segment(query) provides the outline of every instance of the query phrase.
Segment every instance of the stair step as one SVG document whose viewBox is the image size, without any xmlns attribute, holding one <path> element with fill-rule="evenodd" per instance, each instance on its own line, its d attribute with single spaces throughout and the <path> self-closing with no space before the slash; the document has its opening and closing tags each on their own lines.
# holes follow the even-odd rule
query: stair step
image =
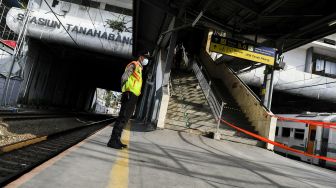
<svg viewBox="0 0 336 188">
<path fill-rule="evenodd" d="M 166 118 L 165 123 L 165 125 L 169 125 L 171 127 L 175 127 L 173 126 L 179 127 L 187 128 L 197 129 L 204 133 L 207 132 L 215 127 L 217 125 L 214 123 L 204 121 L 200 121 L 195 123 L 190 123 L 188 128 L 186 125 L 186 122 L 184 121 L 177 120 Z"/>
<path fill-rule="evenodd" d="M 193 110 L 185 110 L 187 111 L 180 109 L 182 110 L 178 110 L 170 111 L 170 109 L 167 113 L 167 115 L 172 116 L 184 116 L 184 113 L 187 113 L 189 117 L 201 116 L 206 117 L 213 117 L 212 113 L 210 112 L 195 111 Z"/>
<path fill-rule="evenodd" d="M 240 132 L 233 128 L 223 123 L 220 124 L 220 129 L 230 130 L 233 131 L 237 132 L 236 135 L 243 135 L 247 137 L 252 137 L 248 135 L 247 135 L 244 133 Z M 255 134 L 258 134 L 258 132 L 252 127 L 248 125 L 247 126 L 245 125 L 241 126 L 239 125 L 235 125 L 238 127 L 245 130 Z"/>
<path fill-rule="evenodd" d="M 199 123 L 195 124 L 190 124 L 190 127 L 187 127 L 185 122 L 170 119 L 166 119 L 165 124 L 166 128 L 175 130 L 179 131 L 192 132 L 200 134 L 205 134 L 210 132 L 214 132 L 216 129 L 216 124 L 212 123 L 204 122 L 202 122 L 203 126 Z M 222 140 L 226 140 L 239 143 L 262 147 L 264 146 L 264 143 L 260 141 L 238 132 L 233 130 L 225 129 L 220 129 L 221 137 Z"/>
<path fill-rule="evenodd" d="M 206 132 L 210 132 L 216 130 L 217 124 L 217 123 L 214 119 L 210 118 L 208 119 L 210 120 L 198 119 L 189 119 L 189 121 L 188 121 L 192 127 L 196 127 L 194 126 L 201 127 L 203 126 L 207 128 L 206 129 L 202 128 L 202 130 Z M 170 123 L 168 124 L 186 127 L 186 119 L 182 117 L 168 117 L 167 115 L 165 122 L 166 123 Z M 248 135 L 243 134 L 245 133 L 236 132 L 238 131 L 234 129 L 223 124 L 221 124 L 220 127 L 221 131 L 222 130 L 228 131 L 225 133 L 231 136 L 236 135 L 236 136 L 243 135 L 243 137 L 251 138 L 253 138 Z M 238 126 L 241 128 L 250 132 L 257 134 L 257 130 L 256 132 L 253 127 L 249 126 Z"/>
<path fill-rule="evenodd" d="M 169 118 L 171 120 L 181 121 L 183 122 L 188 121 L 188 123 L 193 124 L 198 124 L 203 125 L 204 122 L 211 122 L 216 123 L 216 122 L 212 117 L 206 118 L 198 117 L 200 118 L 192 118 L 180 117 L 176 116 L 174 117 L 170 116 L 166 117 Z"/>
<path fill-rule="evenodd" d="M 169 112 L 165 115 L 168 117 L 170 117 L 181 118 L 186 116 L 190 119 L 201 119 L 199 118 L 207 119 L 211 119 L 215 120 L 215 119 L 212 114 L 208 113 L 209 114 L 205 114 L 205 113 L 201 115 L 201 114 L 188 113 L 180 112 Z"/>
<path fill-rule="evenodd" d="M 209 107 L 205 104 L 186 104 L 177 103 L 173 104 L 168 104 L 170 105 L 168 109 L 168 110 L 171 109 L 180 109 L 178 108 L 185 110 L 183 109 L 188 109 L 196 111 L 209 111 L 211 110 L 210 107 Z"/>
<path fill-rule="evenodd" d="M 181 108 L 182 109 L 187 109 L 203 111 L 209 111 L 211 110 L 209 106 L 205 104 L 186 104 L 188 103 L 184 104 L 177 103 L 173 104 L 168 104 L 168 110 L 176 108 L 175 109 Z"/>
<path fill-rule="evenodd" d="M 254 146 L 263 147 L 265 146 L 265 143 L 261 141 L 253 139 L 251 139 L 240 137 L 230 136 L 222 135 L 221 138 L 222 140 L 226 140 L 228 141 L 240 143 Z"/>
<path fill-rule="evenodd" d="M 174 90 L 174 92 L 172 92 L 172 96 L 176 98 L 182 97 L 187 98 L 197 98 L 205 100 L 206 99 L 203 93 L 204 92 L 197 91 L 190 89 L 192 90 L 186 90 L 182 92 L 177 91 L 179 90 Z"/>
<path fill-rule="evenodd" d="M 174 91 L 174 88 L 172 93 L 171 91 L 172 96 L 181 97 L 189 98 L 194 97 L 202 99 L 206 99 L 202 91 L 198 91 L 193 89 L 188 89 L 181 91 L 180 91 L 176 89 Z"/>
<path fill-rule="evenodd" d="M 181 81 L 176 80 L 178 81 L 173 81 L 171 82 L 173 86 L 178 86 L 176 87 L 181 86 L 187 87 L 191 86 L 195 86 L 199 85 L 198 80 L 182 80 L 184 81 L 180 80 Z"/>
<path fill-rule="evenodd" d="M 173 95 L 171 98 L 170 103 L 191 103 L 200 104 L 204 103 L 207 104 L 207 102 L 205 98 L 204 99 L 199 97 L 192 97 L 177 95 Z"/>
<path fill-rule="evenodd" d="M 222 119 L 223 119 L 227 121 L 235 124 L 236 123 L 250 124 L 249 120 L 247 118 L 243 116 L 243 117 L 232 116 L 222 115 Z"/>
<path fill-rule="evenodd" d="M 265 145 L 264 144 L 263 142 L 256 139 L 255 138 L 238 131 L 234 130 L 224 129 L 219 129 L 219 131 L 221 135 L 221 139 L 223 140 L 227 140 L 235 142 L 242 143 L 250 145 L 259 146 L 261 147 Z M 215 132 L 215 130 L 212 131 Z"/>
</svg>

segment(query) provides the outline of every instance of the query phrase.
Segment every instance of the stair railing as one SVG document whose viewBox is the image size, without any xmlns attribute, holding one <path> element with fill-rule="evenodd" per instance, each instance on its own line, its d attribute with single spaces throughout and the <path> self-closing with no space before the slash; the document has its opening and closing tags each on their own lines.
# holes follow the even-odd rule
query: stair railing
<svg viewBox="0 0 336 188">
<path fill-rule="evenodd" d="M 200 87 L 202 90 L 204 94 L 212 112 L 217 122 L 216 130 L 215 135 L 215 139 L 220 139 L 219 128 L 220 124 L 224 106 L 226 103 L 222 100 L 217 98 L 214 93 L 212 88 L 211 87 L 211 80 L 209 76 L 208 77 L 209 81 L 207 80 L 205 75 L 203 72 L 203 67 L 198 65 L 196 61 L 193 61 L 192 69 L 194 72 L 198 80 Z"/>
</svg>

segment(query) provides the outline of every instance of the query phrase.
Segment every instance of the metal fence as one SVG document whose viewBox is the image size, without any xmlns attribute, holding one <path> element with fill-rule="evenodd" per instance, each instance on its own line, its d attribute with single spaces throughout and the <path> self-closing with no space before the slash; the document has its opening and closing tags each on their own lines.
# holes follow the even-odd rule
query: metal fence
<svg viewBox="0 0 336 188">
<path fill-rule="evenodd" d="M 6 17 L 8 12 L 10 8 L 11 7 L 8 7 L 2 3 L 0 5 L 0 35 L 2 40 L 17 40 L 17 34 L 16 34 L 11 30 L 9 28 L 6 23 Z"/>
<path fill-rule="evenodd" d="M 11 71 L 18 69 L 18 66 L 14 66 L 13 70 L 12 70 L 11 66 L 13 61 L 14 49 L 10 48 L 3 44 L 4 45 L 0 45 L 1 49 L 0 58 L 0 93 L 1 105 L 9 105 L 13 106 L 16 105 L 17 101 L 22 80 L 20 77 L 15 74 L 9 74 L 10 70 Z M 17 41 L 18 35 L 13 32 L 6 24 L 6 18 L 7 14 L 11 7 L 6 6 L 4 3 L 5 1 L 0 0 L 0 42 L 5 43 L 8 41 Z"/>
</svg>

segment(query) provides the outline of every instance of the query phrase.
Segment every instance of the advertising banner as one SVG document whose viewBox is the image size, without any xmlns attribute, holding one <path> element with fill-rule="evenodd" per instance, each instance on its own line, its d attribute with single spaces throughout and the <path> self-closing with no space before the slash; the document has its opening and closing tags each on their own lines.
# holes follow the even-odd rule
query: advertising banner
<svg viewBox="0 0 336 188">
<path fill-rule="evenodd" d="M 92 8 L 86 8 L 82 6 L 74 4 L 71 4 L 71 9 L 67 12 L 57 11 L 57 7 L 55 8 L 56 16 L 50 10 L 38 9 L 32 11 L 28 19 L 27 34 L 28 36 L 42 40 L 78 46 L 81 48 L 108 54 L 129 57 L 132 55 L 132 17 L 130 16 L 120 14 Z M 6 17 L 6 23 L 8 27 L 16 33 L 19 33 L 22 26 L 23 25 L 25 10 L 17 8 L 11 8 Z"/>
</svg>

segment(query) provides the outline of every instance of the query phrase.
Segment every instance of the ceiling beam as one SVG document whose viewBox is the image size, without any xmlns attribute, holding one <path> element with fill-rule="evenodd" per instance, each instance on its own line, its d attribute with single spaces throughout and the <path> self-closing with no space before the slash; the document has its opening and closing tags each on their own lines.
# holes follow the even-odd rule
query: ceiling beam
<svg viewBox="0 0 336 188">
<path fill-rule="evenodd" d="M 333 13 L 329 15 L 310 24 L 304 26 L 292 32 L 281 37 L 276 41 L 277 45 L 278 46 L 282 46 L 283 43 L 285 43 L 285 49 L 283 50 L 286 51 L 305 44 L 318 39 L 336 32 L 336 26 L 327 26 L 330 21 L 336 20 L 336 13 Z M 289 44 L 291 45 L 286 45 L 286 43 Z"/>
<path fill-rule="evenodd" d="M 254 13 L 254 14 L 258 15 L 260 11 L 261 11 L 259 6 L 254 3 L 251 3 L 251 1 L 241 0 L 231 0 L 232 3 L 242 8 Z"/>
<path fill-rule="evenodd" d="M 305 18 L 311 17 L 309 18 L 316 17 L 321 17 L 324 15 L 320 14 L 307 14 L 303 15 L 287 14 L 280 14 L 276 15 L 267 15 L 262 17 L 267 18 L 303 18 L 307 17 Z"/>
<path fill-rule="evenodd" d="M 215 0 L 201 0 L 197 7 L 199 11 L 200 10 L 205 12 L 208 8 Z"/>
<path fill-rule="evenodd" d="M 336 20 L 336 12 L 333 13 L 318 20 L 312 23 L 306 25 L 296 30 L 295 31 L 285 35 L 286 36 L 283 36 L 279 39 L 284 39 L 294 36 L 292 37 L 297 37 L 302 35 L 308 32 L 310 32 L 314 30 L 317 30 L 317 28 L 326 27 L 331 27 L 327 24 L 331 21 Z"/>
<path fill-rule="evenodd" d="M 179 12 L 178 9 L 172 8 L 168 5 L 170 4 L 166 4 L 157 0 L 141 0 L 142 2 L 151 6 L 159 9 L 173 16 L 176 16 L 178 13 Z"/>
<path fill-rule="evenodd" d="M 280 7 L 288 1 L 289 0 L 272 0 L 270 4 L 266 6 L 267 7 L 263 9 L 260 13 L 260 15 L 268 15 L 278 8 Z"/>
<path fill-rule="evenodd" d="M 306 36 L 305 38 L 289 40 L 289 42 L 285 43 L 284 46 L 284 52 L 288 51 L 301 46 L 311 42 L 319 39 L 324 37 L 335 33 L 336 31 L 336 27 L 334 30 L 330 30 L 324 31 L 317 35 L 311 36 Z M 278 45 L 281 44 L 280 42 Z"/>
<path fill-rule="evenodd" d="M 251 19 L 250 19 L 246 22 L 250 24 L 253 23 L 258 23 L 258 22 L 260 19 L 265 17 L 271 13 L 275 10 L 282 6 L 282 5 L 288 1 L 289 0 L 274 0 L 273 2 L 272 0 L 270 4 L 269 4 L 258 13 L 258 15 L 257 15 Z"/>
<path fill-rule="evenodd" d="M 212 24 L 222 29 L 223 30 L 230 31 L 228 32 L 233 32 L 234 30 L 234 28 L 232 26 L 228 25 L 222 21 L 217 19 L 218 18 L 214 18 L 210 16 L 205 13 L 204 13 L 200 21 L 200 23 L 203 22 Z M 191 10 L 188 10 L 188 13 L 194 16 L 197 16 L 197 13 L 195 13 Z M 239 32 L 239 30 L 235 30 L 235 32 Z M 206 26 L 206 25 L 207 24 L 203 25 Z"/>
</svg>

